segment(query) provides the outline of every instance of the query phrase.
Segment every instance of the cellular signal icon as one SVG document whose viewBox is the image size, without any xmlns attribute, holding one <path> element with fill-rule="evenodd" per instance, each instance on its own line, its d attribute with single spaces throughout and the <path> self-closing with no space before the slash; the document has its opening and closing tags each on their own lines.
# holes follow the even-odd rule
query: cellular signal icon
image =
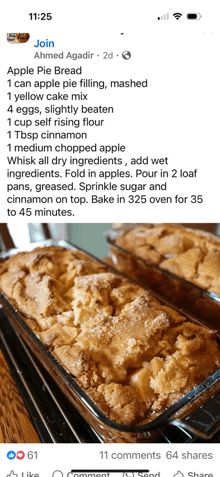
<svg viewBox="0 0 220 477">
<path fill-rule="evenodd" d="M 169 20 L 169 13 L 167 13 L 163 15 L 158 17 L 158 20 Z"/>
<path fill-rule="evenodd" d="M 174 13 L 173 16 L 177 19 L 175 20 L 179 20 L 181 18 L 182 14 L 180 13 Z"/>
</svg>

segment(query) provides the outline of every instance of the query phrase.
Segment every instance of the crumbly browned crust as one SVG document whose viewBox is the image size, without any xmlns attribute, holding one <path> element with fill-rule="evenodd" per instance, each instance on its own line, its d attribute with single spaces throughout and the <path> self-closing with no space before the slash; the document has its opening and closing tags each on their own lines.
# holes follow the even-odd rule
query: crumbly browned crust
<svg viewBox="0 0 220 477">
<path fill-rule="evenodd" d="M 150 228 L 148 223 L 147 226 L 138 226 L 117 238 L 116 243 L 122 247 L 151 262 L 157 264 L 162 268 L 192 283 L 210 292 L 220 295 L 220 239 L 212 234 L 206 232 L 189 229 L 179 225 L 171 224 L 162 224 L 152 225 Z"/>
<path fill-rule="evenodd" d="M 15 255 L 0 266 L 0 289 L 22 314 L 31 328 L 106 415 L 116 422 L 129 425 L 145 422 L 164 410 L 211 374 L 219 367 L 220 355 L 214 333 L 196 324 L 187 321 L 173 309 L 163 305 L 146 291 L 123 278 L 107 271 L 105 267 L 80 253 L 65 250 L 58 247 L 49 247 Z"/>
</svg>

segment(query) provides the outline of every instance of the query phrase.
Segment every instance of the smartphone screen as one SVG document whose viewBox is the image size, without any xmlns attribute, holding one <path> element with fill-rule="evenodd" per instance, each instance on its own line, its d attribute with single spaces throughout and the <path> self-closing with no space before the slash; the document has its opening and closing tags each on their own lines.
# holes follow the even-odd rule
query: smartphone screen
<svg viewBox="0 0 220 477">
<path fill-rule="evenodd" d="M 1 123 L 3 151 L 0 179 L 1 195 L 1 239 L 2 261 L 8 258 L 8 251 L 15 247 L 25 251 L 39 246 L 78 247 L 77 260 L 86 260 L 79 253 L 88 253 L 121 272 L 141 285 L 149 287 L 158 299 L 166 300 L 163 306 L 175 306 L 178 312 L 188 313 L 197 324 L 204 321 L 209 310 L 217 327 L 220 290 L 219 206 L 219 66 L 218 61 L 219 39 L 219 6 L 217 1 L 183 2 L 117 1 L 48 2 L 35 5 L 12 1 L 5 6 L 6 14 L 2 23 Z M 52 325 L 70 327 L 70 322 L 60 318 L 60 301 L 55 311 L 47 311 L 47 322 L 37 327 L 30 311 L 21 310 L 23 296 L 43 306 L 47 285 L 43 278 L 49 269 L 32 269 L 33 273 L 42 273 L 30 292 L 24 285 L 26 265 L 16 265 L 9 279 L 13 296 L 15 286 L 20 289 L 17 301 L 8 306 L 4 301 L 1 318 L 2 354 L 2 383 L 1 452 L 5 477 L 109 477 L 115 472 L 129 477 L 170 476 L 209 477 L 217 475 L 217 447 L 219 440 L 218 362 L 205 377 L 210 379 L 206 393 L 215 397 L 204 412 L 211 413 L 210 422 L 189 423 L 177 408 L 169 414 L 170 405 L 184 398 L 184 393 L 178 395 L 175 385 L 186 363 L 169 375 L 171 386 L 169 400 L 158 426 L 136 429 L 143 421 L 139 413 L 136 421 L 126 420 L 125 397 L 120 400 L 119 386 L 129 386 L 139 380 L 143 401 L 151 399 L 145 392 L 146 380 L 153 383 L 159 370 L 150 378 L 144 373 L 136 375 L 139 361 L 131 362 L 124 372 L 120 359 L 114 358 L 113 372 L 108 366 L 100 371 L 102 356 L 97 353 L 95 367 L 98 384 L 82 384 L 89 392 L 89 401 L 85 403 L 79 389 L 75 405 L 69 403 L 63 388 L 72 389 L 74 374 L 64 363 L 61 378 L 56 382 L 44 362 L 39 364 L 38 336 L 53 355 L 49 334 L 43 335 Z M 88 301 L 79 306 L 76 288 L 72 292 L 58 268 L 64 265 L 57 259 L 56 274 L 49 278 L 62 284 L 62 298 L 66 293 L 68 305 L 64 312 L 74 313 L 74 331 L 62 344 L 68 352 L 72 346 L 84 347 L 77 337 L 83 332 L 76 310 L 87 309 Z M 95 393 L 115 382 L 115 373 L 120 375 L 110 399 L 116 399 L 117 419 L 112 428 L 106 420 L 106 395 L 102 394 L 101 410 L 105 420 L 98 422 Z M 5 317 L 11 305 L 15 308 L 12 313 L 20 311 L 33 336 L 24 342 L 12 316 L 6 326 Z M 121 315 L 111 303 L 100 309 L 107 316 Z M 81 264 L 82 276 L 95 273 L 96 269 Z M 163 291 L 157 288 L 159 276 L 167 284 Z M 145 349 L 142 361 L 143 369 L 147 369 L 148 355 Z M 196 395 L 190 398 L 190 417 L 194 409 Z M 139 346 L 131 334 L 129 347 Z M 158 354 L 161 364 L 169 353 Z M 0 278 L 0 288 L 4 296 L 4 279 Z M 185 390 L 192 393 L 199 381 Z M 146 268 L 153 260 L 153 267 L 147 275 Z M 195 359 L 199 360 L 199 352 L 194 347 Z M 1 276 L 8 272 L 2 264 Z M 180 302 L 184 282 L 187 287 Z M 161 277 L 161 263 L 166 275 Z M 87 328 L 88 341 L 93 339 Z M 178 263 L 176 256 L 180 253 L 182 257 Z M 54 410 L 58 403 L 58 418 Z M 62 327 L 63 336 L 69 334 Z M 102 332 L 106 325 L 101 321 Z M 71 290 L 75 279 L 72 275 Z M 21 368 L 28 363 L 29 369 Z"/>
</svg>

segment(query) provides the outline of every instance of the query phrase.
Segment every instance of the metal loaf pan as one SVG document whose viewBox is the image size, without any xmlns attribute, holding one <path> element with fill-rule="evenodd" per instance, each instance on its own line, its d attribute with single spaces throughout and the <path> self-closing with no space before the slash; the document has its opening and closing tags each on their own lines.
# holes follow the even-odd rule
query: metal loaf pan
<svg viewBox="0 0 220 477">
<path fill-rule="evenodd" d="M 154 420 L 148 423 L 134 426 L 122 425 L 112 421 L 108 417 L 103 414 L 97 406 L 79 386 L 75 381 L 73 376 L 63 367 L 49 350 L 45 346 L 28 326 L 20 314 L 0 291 L 0 300 L 8 317 L 15 331 L 28 345 L 49 373 L 65 395 L 99 436 L 104 443 L 124 443 L 153 442 L 160 431 L 164 426 L 171 425 L 177 426 L 188 430 L 203 438 L 208 439 L 212 437 L 216 431 L 220 430 L 220 369 L 185 396 L 161 414 Z M 47 241 L 31 245 L 28 249 L 28 251 L 40 246 L 59 246 L 71 250 L 79 250 L 83 252 L 91 259 L 102 262 L 80 248 L 73 245 L 63 240 L 45 240 Z M 13 249 L 0 255 L 0 259 L 4 260 L 19 251 L 25 251 L 20 249 Z M 153 293 L 157 299 L 159 298 L 161 302 L 167 305 L 172 306 L 169 301 L 159 297 L 157 293 Z M 199 319 L 186 313 L 182 313 L 188 318 L 198 323 Z M 108 266 L 109 271 L 119 273 L 113 268 Z"/>
</svg>

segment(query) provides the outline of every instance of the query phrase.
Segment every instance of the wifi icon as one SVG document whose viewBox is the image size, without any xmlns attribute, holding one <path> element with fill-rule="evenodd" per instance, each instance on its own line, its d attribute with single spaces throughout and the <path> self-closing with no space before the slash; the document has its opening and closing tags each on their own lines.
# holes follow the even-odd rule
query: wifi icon
<svg viewBox="0 0 220 477">
<path fill-rule="evenodd" d="M 182 14 L 180 13 L 174 13 L 173 16 L 177 19 L 175 20 L 179 20 L 181 18 Z"/>
</svg>

